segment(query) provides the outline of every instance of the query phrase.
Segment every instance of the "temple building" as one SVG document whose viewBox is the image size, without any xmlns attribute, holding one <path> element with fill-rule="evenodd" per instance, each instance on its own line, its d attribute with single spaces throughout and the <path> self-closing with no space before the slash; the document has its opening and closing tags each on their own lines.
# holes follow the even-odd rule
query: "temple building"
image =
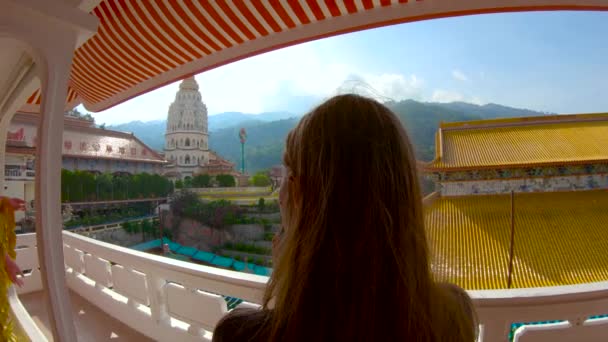
<svg viewBox="0 0 608 342">
<path fill-rule="evenodd" d="M 62 168 L 73 171 L 77 170 L 88 171 L 93 173 L 134 174 L 141 173 L 162 174 L 165 162 L 164 158 L 132 134 L 94 127 L 94 121 L 65 115 L 64 124 L 62 155 Z M 39 114 L 19 112 L 12 119 L 7 134 L 5 172 L 4 193 L 8 196 L 24 199 L 29 206 L 34 197 L 35 159 Z M 22 212 L 17 212 L 18 219 L 22 216 Z"/>
<path fill-rule="evenodd" d="M 477 121 L 441 124 L 436 135 L 436 158 L 423 167 L 425 174 L 436 182 L 436 191 L 425 198 L 425 217 L 427 233 L 433 257 L 432 268 L 438 279 L 453 282 L 467 289 L 495 289 L 507 287 L 511 242 L 511 226 L 514 230 L 512 287 L 532 287 L 565 285 L 608 280 L 608 233 L 608 114 L 580 114 Z"/>
<path fill-rule="evenodd" d="M 222 158 L 214 152 L 209 150 L 208 143 L 209 138 L 207 109 L 202 100 L 198 85 L 193 76 L 183 80 L 180 85 L 174 101 L 169 108 L 165 137 L 165 157 L 169 164 L 165 167 L 165 175 L 175 179 L 182 179 L 200 174 L 237 174 L 234 170 L 234 164 Z"/>
</svg>

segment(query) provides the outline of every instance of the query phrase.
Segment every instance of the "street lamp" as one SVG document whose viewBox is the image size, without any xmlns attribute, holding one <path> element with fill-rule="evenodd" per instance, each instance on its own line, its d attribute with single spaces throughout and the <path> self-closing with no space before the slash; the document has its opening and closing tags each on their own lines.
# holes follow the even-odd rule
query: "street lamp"
<svg viewBox="0 0 608 342">
<path fill-rule="evenodd" d="M 241 170 L 242 174 L 245 174 L 245 167 L 244 150 L 244 146 L 246 142 L 247 136 L 247 134 L 245 128 L 241 128 L 239 132 L 239 136 L 241 144 L 241 158 L 242 156 Z"/>
</svg>

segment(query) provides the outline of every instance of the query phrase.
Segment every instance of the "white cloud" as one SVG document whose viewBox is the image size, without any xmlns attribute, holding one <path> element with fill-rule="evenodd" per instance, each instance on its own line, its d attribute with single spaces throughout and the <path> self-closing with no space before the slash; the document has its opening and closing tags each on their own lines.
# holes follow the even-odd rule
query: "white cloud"
<svg viewBox="0 0 608 342">
<path fill-rule="evenodd" d="M 433 93 L 431 99 L 434 102 L 449 102 L 462 101 L 464 100 L 464 96 L 458 92 L 440 89 L 436 89 Z"/>
<path fill-rule="evenodd" d="M 253 57 L 208 71 L 196 76 L 203 100 L 206 104 L 210 115 L 230 111 L 257 113 L 268 111 L 288 110 L 300 114 L 338 91 L 345 92 L 358 83 L 365 84 L 367 95 L 382 99 L 402 100 L 411 99 L 426 101 L 430 100 L 440 102 L 463 101 L 467 98 L 458 92 L 439 89 L 428 89 L 425 80 L 416 74 L 411 73 L 385 72 L 371 73 L 364 69 L 343 60 L 326 55 L 323 50 L 309 44 L 302 44 Z M 136 120 L 144 121 L 165 119 L 170 105 L 173 101 L 180 82 L 176 82 L 94 115 L 98 123 L 116 124 Z M 458 70 L 453 70 L 453 77 L 466 80 L 466 75 Z"/>
<path fill-rule="evenodd" d="M 423 80 L 413 74 L 409 76 L 405 76 L 401 74 L 383 74 L 379 75 L 365 75 L 364 78 L 374 89 L 384 96 L 397 101 L 407 99 L 419 99 L 422 95 L 422 89 L 424 84 Z"/>
<path fill-rule="evenodd" d="M 282 110 L 303 111 L 308 109 L 317 102 L 336 93 L 337 89 L 343 85 L 345 81 L 355 75 L 369 85 L 382 97 L 398 100 L 413 98 L 422 100 L 423 80 L 415 74 L 408 75 L 397 73 L 367 73 L 363 70 L 340 59 L 333 59 L 324 55 L 322 50 L 309 44 L 302 44 L 253 57 L 205 72 L 196 76 L 203 100 L 206 104 L 210 115 L 230 111 L 253 113 Z M 179 81 L 126 102 L 106 111 L 94 114 L 98 123 L 114 124 L 136 120 L 144 121 L 165 119 L 169 106 L 174 99 Z"/>
<path fill-rule="evenodd" d="M 458 69 L 454 69 L 453 71 L 452 69 L 452 77 L 457 80 L 462 81 L 468 81 L 468 77 L 462 71 Z"/>
<path fill-rule="evenodd" d="M 483 105 L 487 102 L 485 102 L 479 97 L 475 96 L 470 99 L 469 100 L 468 102 L 478 105 Z"/>
<path fill-rule="evenodd" d="M 402 74 L 396 74 L 384 73 L 382 74 L 354 74 L 349 76 L 331 95 L 338 93 L 354 93 L 375 98 L 379 100 L 388 100 L 421 99 L 424 81 L 415 75 L 406 76 Z"/>
<path fill-rule="evenodd" d="M 447 103 L 452 102 L 465 102 L 480 105 L 487 103 L 477 96 L 471 96 L 465 95 L 459 92 L 451 90 L 439 89 L 435 89 L 433 92 L 430 100 L 433 102 Z"/>
</svg>

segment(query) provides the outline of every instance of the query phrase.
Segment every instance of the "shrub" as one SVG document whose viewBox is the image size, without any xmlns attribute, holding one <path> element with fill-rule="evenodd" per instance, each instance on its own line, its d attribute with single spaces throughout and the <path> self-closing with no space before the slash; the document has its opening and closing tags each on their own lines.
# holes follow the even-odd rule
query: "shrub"
<svg viewBox="0 0 608 342">
<path fill-rule="evenodd" d="M 209 187 L 211 183 L 211 178 L 210 176 L 206 174 L 201 174 L 203 175 L 198 175 L 193 178 L 192 181 L 192 186 L 196 188 L 197 187 Z"/>
<path fill-rule="evenodd" d="M 271 181 L 267 174 L 263 171 L 259 171 L 251 177 L 251 183 L 255 186 L 269 186 L 271 183 Z"/>
<path fill-rule="evenodd" d="M 215 177 L 217 182 L 218 182 L 220 187 L 234 187 L 236 184 L 235 178 L 231 175 L 227 174 L 220 174 Z"/>
</svg>

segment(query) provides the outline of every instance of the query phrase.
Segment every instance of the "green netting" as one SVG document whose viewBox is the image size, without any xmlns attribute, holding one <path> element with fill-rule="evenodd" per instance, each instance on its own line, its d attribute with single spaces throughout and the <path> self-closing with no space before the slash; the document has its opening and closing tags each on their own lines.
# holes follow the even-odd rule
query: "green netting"
<svg viewBox="0 0 608 342">
<path fill-rule="evenodd" d="M 157 240 L 154 240 L 139 244 L 130 247 L 128 248 L 134 249 L 140 251 L 144 251 L 156 248 L 160 248 L 161 244 L 160 239 L 155 239 Z"/>
<path fill-rule="evenodd" d="M 233 265 L 231 266 L 237 271 L 243 271 L 245 268 L 245 263 L 240 261 L 234 261 Z"/>
<path fill-rule="evenodd" d="M 220 256 L 215 256 L 215 258 L 210 262 L 214 265 L 226 268 L 228 268 L 233 264 L 234 260 L 231 258 L 224 257 Z"/>
<path fill-rule="evenodd" d="M 198 252 L 198 249 L 191 247 L 181 246 L 176 252 L 176 253 L 190 257 L 191 257 Z"/>
<path fill-rule="evenodd" d="M 269 276 L 270 274 L 270 269 L 268 268 L 256 265 L 254 265 L 253 270 L 256 275 Z"/>
<path fill-rule="evenodd" d="M 196 253 L 191 257 L 195 260 L 210 263 L 215 258 L 215 254 L 207 252 L 201 251 L 199 251 Z"/>
<path fill-rule="evenodd" d="M 511 328 L 509 333 L 508 338 L 509 341 L 513 341 L 514 337 L 516 331 L 523 326 L 532 325 L 543 325 L 559 323 L 566 322 L 563 320 L 552 320 L 548 321 L 527 322 L 519 323 L 515 323 L 511 324 Z"/>
<path fill-rule="evenodd" d="M 241 299 L 227 296 L 223 296 L 223 297 L 226 302 L 228 310 L 232 310 L 233 309 L 241 303 L 244 301 Z"/>
</svg>

